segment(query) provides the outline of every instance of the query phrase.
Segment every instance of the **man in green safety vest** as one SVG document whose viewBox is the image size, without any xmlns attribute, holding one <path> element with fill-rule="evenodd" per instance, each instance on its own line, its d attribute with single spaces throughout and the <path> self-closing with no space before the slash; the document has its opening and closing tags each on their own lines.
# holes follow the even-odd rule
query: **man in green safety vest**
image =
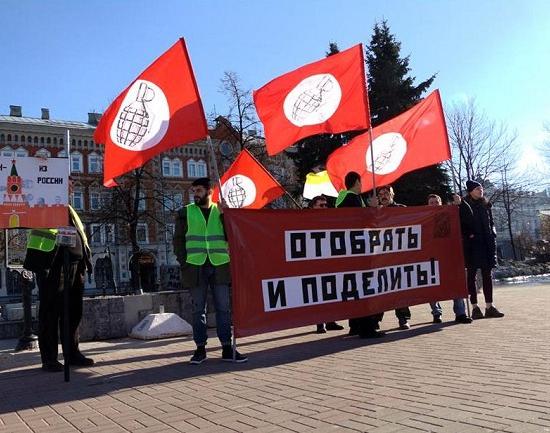
<svg viewBox="0 0 550 433">
<path fill-rule="evenodd" d="M 77 367 L 88 367 L 94 364 L 93 360 L 84 356 L 79 349 L 78 327 L 82 318 L 83 304 L 84 278 L 86 269 L 90 275 L 92 271 L 91 253 L 83 225 L 76 211 L 69 205 L 69 224 L 75 227 L 77 233 L 75 246 L 57 246 L 56 241 L 57 229 L 34 229 L 29 232 L 24 268 L 34 272 L 39 290 L 39 345 L 42 363 L 42 370 L 50 372 L 56 372 L 63 371 L 64 367 L 58 360 L 58 343 L 59 329 L 61 329 L 64 359 L 68 359 L 70 365 Z M 66 249 L 69 254 L 69 323 L 69 347 L 64 347 L 65 339 L 63 335 L 64 307 L 64 288 L 63 264 Z"/>
<path fill-rule="evenodd" d="M 206 360 L 207 328 L 206 311 L 208 287 L 212 291 L 216 313 L 217 335 L 222 345 L 222 360 L 241 363 L 248 361 L 247 357 L 232 349 L 231 342 L 231 303 L 229 286 L 231 282 L 228 245 L 224 230 L 222 209 L 212 202 L 213 184 L 209 178 L 199 178 L 193 182 L 191 190 L 194 202 L 178 210 L 173 241 L 174 252 L 181 266 L 183 287 L 189 289 L 193 305 L 193 337 L 197 348 L 190 360 L 190 364 L 200 364 Z"/>
<path fill-rule="evenodd" d="M 346 174 L 344 181 L 346 190 L 340 191 L 336 201 L 336 207 L 366 207 L 360 195 L 362 187 L 360 175 L 356 172 L 351 171 Z M 349 335 L 359 335 L 360 338 L 379 338 L 384 336 L 384 333 L 377 330 L 382 317 L 382 313 L 373 315 L 350 319 L 349 324 L 350 328 Z"/>
</svg>

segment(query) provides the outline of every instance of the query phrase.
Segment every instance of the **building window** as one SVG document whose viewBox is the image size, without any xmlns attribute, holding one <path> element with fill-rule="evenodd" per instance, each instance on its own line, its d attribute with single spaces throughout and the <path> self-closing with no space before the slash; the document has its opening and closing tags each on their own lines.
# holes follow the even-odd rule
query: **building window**
<svg viewBox="0 0 550 433">
<path fill-rule="evenodd" d="M 103 242 L 101 230 L 102 226 L 99 224 L 91 224 L 90 227 L 90 242 L 94 244 L 102 244 Z"/>
<path fill-rule="evenodd" d="M 144 192 L 142 191 L 139 192 L 138 205 L 138 210 L 141 211 L 145 211 L 146 209 L 146 196 Z"/>
<path fill-rule="evenodd" d="M 41 148 L 35 154 L 36 157 L 48 158 L 51 157 L 51 154 L 47 149 Z"/>
<path fill-rule="evenodd" d="M 2 148 L 0 153 L 2 157 L 8 157 L 13 158 L 14 156 L 14 152 L 12 148 L 8 146 Z"/>
<path fill-rule="evenodd" d="M 162 172 L 163 176 L 171 176 L 171 162 L 169 158 L 163 158 L 162 163 Z"/>
<path fill-rule="evenodd" d="M 83 155 L 78 152 L 75 152 L 71 153 L 71 172 L 82 173 L 82 156 Z"/>
<path fill-rule="evenodd" d="M 194 195 L 190 190 L 189 195 L 189 203 L 194 203 Z"/>
<path fill-rule="evenodd" d="M 187 168 L 188 176 L 189 178 L 193 178 L 197 177 L 196 170 L 196 162 L 192 159 L 191 159 L 187 161 Z"/>
<path fill-rule="evenodd" d="M 98 192 L 90 192 L 90 209 L 93 210 L 99 210 L 101 207 L 100 197 L 100 193 Z"/>
<path fill-rule="evenodd" d="M 15 152 L 16 157 L 27 157 L 28 155 L 28 151 L 25 149 L 21 147 L 20 146 Z"/>
<path fill-rule="evenodd" d="M 105 232 L 105 243 L 107 244 L 111 244 L 115 242 L 115 225 L 113 224 L 107 224 L 104 226 Z"/>
<path fill-rule="evenodd" d="M 72 207 L 77 210 L 83 210 L 84 208 L 84 196 L 82 191 L 80 190 L 76 190 L 76 188 L 73 192 L 72 197 Z"/>
<path fill-rule="evenodd" d="M 173 200 L 174 210 L 178 209 L 182 207 L 183 207 L 183 194 L 181 193 L 175 193 L 173 196 Z"/>
<path fill-rule="evenodd" d="M 196 165 L 196 171 L 197 177 L 206 177 L 207 175 L 207 166 L 205 162 L 201 160 L 202 161 L 197 162 Z"/>
<path fill-rule="evenodd" d="M 101 157 L 98 154 L 94 153 L 92 153 L 88 155 L 88 169 L 89 173 L 101 173 L 102 163 Z"/>
<path fill-rule="evenodd" d="M 64 149 L 60 150 L 57 154 L 57 157 L 60 158 L 67 158 L 67 151 Z"/>
<path fill-rule="evenodd" d="M 172 176 L 177 177 L 181 177 L 182 175 L 182 163 L 180 159 L 178 158 L 174 158 L 176 159 L 172 160 Z"/>
<path fill-rule="evenodd" d="M 148 228 L 146 223 L 138 223 L 137 225 L 136 238 L 137 242 L 140 243 L 148 243 Z"/>
</svg>

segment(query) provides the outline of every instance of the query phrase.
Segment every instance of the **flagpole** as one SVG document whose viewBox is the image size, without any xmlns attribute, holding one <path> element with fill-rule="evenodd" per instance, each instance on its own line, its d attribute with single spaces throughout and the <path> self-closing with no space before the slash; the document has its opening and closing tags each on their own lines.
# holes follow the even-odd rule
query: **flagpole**
<svg viewBox="0 0 550 433">
<path fill-rule="evenodd" d="M 222 192 L 222 187 L 219 172 L 212 142 L 210 135 L 207 135 L 206 139 L 208 147 L 209 148 L 212 161 L 214 170 L 214 174 L 216 178 L 219 188 L 220 203 L 223 199 Z"/>
<path fill-rule="evenodd" d="M 298 209 L 302 209 L 302 207 L 291 195 L 286 189 L 286 188 L 282 187 L 279 183 L 274 177 L 267 169 L 267 168 L 256 159 L 252 153 L 245 148 L 244 150 L 248 153 L 253 160 L 260 165 L 263 169 L 275 182 L 281 186 L 285 192 L 286 195 L 288 195 L 292 202 L 295 204 Z"/>
<path fill-rule="evenodd" d="M 283 188 L 285 190 L 285 194 L 288 195 L 288 196 L 291 200 L 296 206 L 298 209 L 302 209 L 302 207 L 287 190 Z"/>
<path fill-rule="evenodd" d="M 369 144 L 371 161 L 372 177 L 373 191 L 372 196 L 376 198 L 376 184 L 375 171 L 374 154 L 373 147 L 372 130 L 372 126 L 368 129 L 369 135 Z M 369 109 L 369 121 L 370 119 L 370 107 Z"/>
</svg>

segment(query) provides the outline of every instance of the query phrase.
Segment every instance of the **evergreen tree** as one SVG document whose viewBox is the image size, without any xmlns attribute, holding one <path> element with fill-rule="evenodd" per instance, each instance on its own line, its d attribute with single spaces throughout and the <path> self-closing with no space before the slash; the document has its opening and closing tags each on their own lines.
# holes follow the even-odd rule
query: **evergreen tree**
<svg viewBox="0 0 550 433">
<path fill-rule="evenodd" d="M 369 45 L 366 49 L 366 62 L 368 70 L 368 82 L 369 96 L 372 124 L 376 126 L 388 120 L 405 111 L 420 100 L 435 79 L 435 74 L 418 85 L 414 85 L 416 78 L 410 76 L 409 57 L 400 58 L 401 43 L 391 33 L 386 21 L 374 25 L 373 35 Z M 396 201 L 409 205 L 416 205 L 427 204 L 426 196 L 431 193 L 439 194 L 445 202 L 450 193 L 448 176 L 441 166 L 434 165 L 404 175 L 393 185 L 396 193 Z"/>
</svg>

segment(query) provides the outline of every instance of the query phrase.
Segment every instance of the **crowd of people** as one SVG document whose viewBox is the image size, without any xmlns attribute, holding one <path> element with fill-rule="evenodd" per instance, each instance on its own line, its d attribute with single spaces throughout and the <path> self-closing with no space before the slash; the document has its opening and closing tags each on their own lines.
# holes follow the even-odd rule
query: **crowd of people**
<svg viewBox="0 0 550 433">
<path fill-rule="evenodd" d="M 212 202 L 213 184 L 209 178 L 200 178 L 191 183 L 194 202 L 178 210 L 173 241 L 174 252 L 181 267 L 183 287 L 189 289 L 192 301 L 192 319 L 193 337 L 196 348 L 189 362 L 195 366 L 207 360 L 207 302 L 209 289 L 211 291 L 216 312 L 216 333 L 221 344 L 223 361 L 242 363 L 248 360 L 247 356 L 240 354 L 232 344 L 230 255 L 224 227 L 223 207 Z M 69 206 L 69 219 L 76 232 L 76 243 L 71 246 L 56 245 L 57 229 L 32 230 L 28 240 L 25 268 L 35 272 L 39 289 L 39 345 L 42 361 L 42 370 L 50 372 L 63 371 L 64 367 L 58 360 L 58 345 L 59 329 L 64 332 L 63 294 L 68 281 L 70 311 L 69 338 L 61 338 L 64 359 L 74 366 L 92 366 L 95 362 L 79 351 L 78 326 L 81 320 L 85 271 L 91 273 L 91 253 L 83 226 L 76 212 Z M 485 199 L 482 185 L 470 179 L 466 184 L 467 194 L 462 198 L 455 193 L 450 204 L 459 206 L 468 291 L 472 308 L 471 318 L 466 312 L 465 299 L 453 299 L 453 307 L 456 322 L 466 324 L 483 317 L 496 318 L 505 316 L 493 304 L 492 270 L 496 265 L 496 237 L 490 203 Z M 345 187 L 336 198 L 335 207 L 405 207 L 394 200 L 395 192 L 390 185 L 380 187 L 367 203 L 361 198 L 361 176 L 351 171 L 345 178 Z M 365 338 L 379 338 L 385 335 L 379 328 L 383 313 L 349 319 L 349 334 Z M 399 329 L 406 330 L 410 328 L 411 312 L 409 306 L 395 309 Z M 484 314 L 478 304 L 476 280 L 477 270 L 481 271 L 486 308 Z M 344 330 L 343 326 L 335 322 L 317 323 L 317 333 Z M 328 199 L 322 195 L 313 198 L 308 206 L 314 209 L 328 208 Z M 441 323 L 442 309 L 439 301 L 430 303 L 434 323 Z M 428 194 L 426 205 L 443 206 L 441 197 L 435 194 Z M 64 265 L 64 258 L 68 258 L 68 267 Z"/>
</svg>

